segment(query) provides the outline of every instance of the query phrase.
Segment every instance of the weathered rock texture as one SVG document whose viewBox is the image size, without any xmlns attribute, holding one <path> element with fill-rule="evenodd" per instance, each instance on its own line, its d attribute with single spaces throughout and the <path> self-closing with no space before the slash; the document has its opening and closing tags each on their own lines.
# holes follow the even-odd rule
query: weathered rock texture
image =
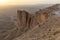
<svg viewBox="0 0 60 40">
<path fill-rule="evenodd" d="M 21 10 L 23 11 L 19 10 L 17 12 L 19 23 L 20 30 L 23 31 L 25 28 L 25 30 L 30 29 L 36 25 L 36 21 L 34 15 L 33 14 L 29 14 L 27 11 Z"/>
</svg>

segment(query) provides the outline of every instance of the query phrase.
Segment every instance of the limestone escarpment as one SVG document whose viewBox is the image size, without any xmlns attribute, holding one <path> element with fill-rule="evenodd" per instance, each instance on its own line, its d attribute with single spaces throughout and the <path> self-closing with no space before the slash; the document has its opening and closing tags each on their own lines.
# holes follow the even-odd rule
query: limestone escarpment
<svg viewBox="0 0 60 40">
<path fill-rule="evenodd" d="M 26 29 L 24 31 L 28 29 L 30 29 L 37 25 L 38 24 L 46 21 L 47 18 L 48 20 L 48 18 L 53 16 L 55 14 L 53 12 L 58 10 L 58 6 L 60 5 L 57 4 L 55 5 L 54 5 L 50 7 L 43 9 L 40 10 L 34 14 L 30 14 L 30 13 L 24 10 L 18 10 L 17 13 L 19 24 L 20 31 L 21 30 Z"/>
<path fill-rule="evenodd" d="M 56 21 L 56 20 L 59 20 L 60 19 L 54 18 L 54 15 L 56 15 L 54 14 L 54 11 L 60 10 L 58 8 L 59 5 L 54 5 L 54 6 L 52 6 L 45 9 L 43 9 L 37 12 L 36 12 L 36 14 L 33 14 L 34 18 L 32 18 L 33 20 L 32 23 L 34 23 L 33 21 L 36 19 L 35 23 L 36 23 L 36 26 L 34 28 L 32 28 L 33 29 L 25 33 L 25 34 L 22 35 L 23 35 L 17 38 L 16 40 L 50 40 L 50 36 L 48 35 L 53 34 L 51 35 L 51 40 L 54 39 L 55 37 L 52 36 L 55 34 L 54 32 L 55 32 L 55 30 L 54 27 L 52 27 L 53 26 L 59 27 L 59 26 L 57 26 L 57 23 L 56 22 L 59 22 L 58 25 L 59 25 L 60 22 L 59 21 Z M 52 30 L 53 33 L 50 33 L 50 30 Z M 43 24 L 42 25 L 40 23 L 45 23 L 45 24 Z M 52 27 L 52 29 L 49 28 Z M 45 33 L 46 33 L 46 36 L 45 36 Z M 56 25 L 54 23 L 56 23 Z M 33 27 L 32 25 L 31 27 Z M 45 28 L 47 29 L 45 30 Z M 37 25 L 38 25 L 38 28 Z M 34 19 L 34 18 L 36 18 Z M 47 23 L 47 22 L 49 22 Z M 39 27 L 41 27 L 39 28 Z M 48 19 L 49 19 L 49 20 Z M 48 20 L 48 21 L 47 21 Z M 55 20 L 55 21 L 54 20 Z M 47 21 L 47 22 L 46 22 Z M 45 23 L 46 22 L 46 23 Z M 34 24 L 35 25 L 35 24 Z M 40 26 L 39 26 L 40 25 Z M 51 25 L 51 26 L 50 25 Z M 26 26 L 25 26 L 26 27 Z M 29 27 L 29 26 L 28 26 Z M 50 27 L 49 26 L 50 26 Z M 43 28 L 43 29 L 42 29 Z M 43 31 L 44 30 L 44 31 Z M 53 30 L 54 30 L 54 31 Z M 47 33 L 46 32 L 47 32 Z M 49 32 L 49 33 L 48 32 Z M 47 38 L 46 38 L 47 37 Z"/>
</svg>

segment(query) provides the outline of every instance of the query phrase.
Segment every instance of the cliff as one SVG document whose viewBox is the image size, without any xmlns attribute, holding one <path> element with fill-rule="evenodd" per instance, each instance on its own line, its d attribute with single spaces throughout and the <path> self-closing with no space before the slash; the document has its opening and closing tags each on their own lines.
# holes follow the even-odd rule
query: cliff
<svg viewBox="0 0 60 40">
<path fill-rule="evenodd" d="M 43 9 L 40 10 L 34 14 L 32 14 L 24 10 L 18 10 L 17 13 L 19 23 L 19 27 L 21 31 L 23 31 L 28 30 L 33 28 L 37 25 L 44 22 L 50 17 L 51 17 L 55 15 L 53 12 L 60 10 L 58 9 L 59 5 L 57 4 L 55 5 L 54 5 L 50 7 Z"/>
<path fill-rule="evenodd" d="M 5 31 L 5 30 L 1 32 L 0 33 L 0 39 L 3 40 L 50 40 L 51 37 L 51 40 L 52 40 L 57 37 L 56 33 L 57 34 L 59 35 L 60 31 L 59 30 L 60 26 L 59 28 L 60 24 L 59 26 L 60 22 L 60 17 L 54 17 L 54 15 L 57 15 L 53 12 L 60 10 L 58 9 L 59 7 L 58 6 L 60 5 L 57 4 L 55 5 L 54 5 L 50 7 L 43 9 L 42 9 L 38 11 L 34 14 L 28 12 L 24 10 L 17 10 L 17 23 L 18 25 L 13 27 L 13 28 Z M 58 29 L 58 30 L 57 31 L 57 29 Z"/>
<path fill-rule="evenodd" d="M 45 9 L 42 9 L 37 12 L 36 12 L 36 14 L 30 14 L 31 20 L 33 19 L 33 21 L 31 22 L 30 23 L 32 24 L 33 23 L 33 25 L 35 25 L 35 26 L 31 26 L 30 24 L 29 26 L 25 26 L 25 28 L 28 27 L 28 29 L 31 27 L 31 29 L 26 31 L 28 31 L 22 34 L 21 36 L 18 37 L 19 37 L 13 40 L 55 40 L 56 39 L 57 40 L 58 38 L 55 38 L 58 37 L 58 35 L 59 35 L 60 31 L 58 30 L 60 27 L 59 27 L 60 26 L 59 24 L 60 24 L 60 21 L 59 20 L 60 20 L 60 17 L 54 17 L 54 15 L 57 15 L 54 12 L 59 10 L 58 7 L 60 6 L 57 4 L 53 6 L 49 7 Z M 31 17 L 31 16 L 34 16 L 34 18 Z M 19 18 L 19 20 L 23 17 Z M 25 21 L 24 21 L 25 25 L 26 25 Z M 29 20 L 27 25 L 29 24 Z M 25 19 L 27 20 L 25 16 Z M 29 15 L 28 18 L 29 18 Z M 22 12 L 23 13 L 23 12 Z M 21 14 L 21 13 L 20 13 Z M 25 13 L 26 14 L 26 13 Z M 29 14 L 29 13 L 28 13 Z M 34 22 L 35 21 L 35 22 Z M 21 23 L 21 22 L 20 23 Z"/>
</svg>

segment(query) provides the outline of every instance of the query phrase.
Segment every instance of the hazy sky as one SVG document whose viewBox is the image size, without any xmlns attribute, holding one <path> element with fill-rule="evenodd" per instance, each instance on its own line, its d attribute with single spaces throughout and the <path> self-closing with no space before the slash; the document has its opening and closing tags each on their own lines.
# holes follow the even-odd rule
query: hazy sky
<svg viewBox="0 0 60 40">
<path fill-rule="evenodd" d="M 32 4 L 56 4 L 56 3 L 60 3 L 60 0 L 3 0 L 2 2 L 0 2 L 0 5 L 32 5 Z M 3 1 L 5 1 L 3 2 Z M 1 1 L 1 0 L 0 0 Z"/>
</svg>

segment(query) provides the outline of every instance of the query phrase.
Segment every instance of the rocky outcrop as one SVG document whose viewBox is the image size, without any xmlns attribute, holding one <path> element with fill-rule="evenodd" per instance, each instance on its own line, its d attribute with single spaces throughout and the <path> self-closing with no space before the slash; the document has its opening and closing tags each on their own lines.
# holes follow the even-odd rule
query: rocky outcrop
<svg viewBox="0 0 60 40">
<path fill-rule="evenodd" d="M 31 30 L 27 30 L 27 32 L 24 32 L 25 33 L 18 37 L 19 37 L 13 40 L 56 40 L 60 38 L 59 34 L 60 35 L 60 31 L 59 30 L 60 30 L 60 21 L 59 20 L 60 20 L 60 17 L 54 17 L 55 14 L 54 13 L 56 11 L 60 10 L 58 8 L 59 5 L 53 5 L 54 6 L 48 7 L 49 8 L 41 9 L 41 10 L 39 10 L 38 12 L 36 12 L 36 14 L 30 14 L 28 13 L 30 16 L 31 19 L 29 19 L 29 16 L 27 16 L 29 20 L 32 20 L 29 22 L 29 21 L 27 21 L 28 23 L 27 25 L 29 25 L 29 26 L 24 26 L 25 28 L 28 27 L 28 28 L 31 28 Z M 19 21 L 21 20 L 21 18 L 19 18 L 20 20 Z M 26 14 L 25 12 L 24 14 Z M 23 13 L 23 10 L 22 13 Z M 21 13 L 18 13 L 21 14 Z M 20 10 L 19 11 L 20 12 Z M 21 27 L 19 26 L 19 27 Z M 34 27 L 32 28 L 32 27 Z M 19 15 L 20 16 L 20 15 Z M 26 19 L 26 18 L 25 18 Z M 21 22 L 20 22 L 21 23 Z M 23 23 L 22 23 L 23 24 Z M 26 25 L 26 24 L 25 24 Z M 22 28 L 23 29 L 23 28 Z M 24 30 L 23 31 L 24 31 Z"/>
<path fill-rule="evenodd" d="M 27 12 L 28 11 L 22 10 L 18 10 L 17 13 L 19 25 L 18 30 L 19 28 L 21 32 L 24 32 L 28 30 L 33 28 L 36 24 L 36 21 L 34 15 Z"/>
<path fill-rule="evenodd" d="M 24 32 L 30 29 L 31 29 L 37 25 L 41 23 L 44 23 L 48 18 L 54 16 L 52 15 L 56 15 L 52 12 L 59 10 L 58 9 L 59 4 L 55 4 L 57 5 L 54 5 L 50 7 L 43 9 L 40 10 L 34 14 L 30 14 L 30 13 L 24 10 L 18 10 L 17 13 L 19 25 L 18 30 L 19 28 L 21 32 Z"/>
</svg>

